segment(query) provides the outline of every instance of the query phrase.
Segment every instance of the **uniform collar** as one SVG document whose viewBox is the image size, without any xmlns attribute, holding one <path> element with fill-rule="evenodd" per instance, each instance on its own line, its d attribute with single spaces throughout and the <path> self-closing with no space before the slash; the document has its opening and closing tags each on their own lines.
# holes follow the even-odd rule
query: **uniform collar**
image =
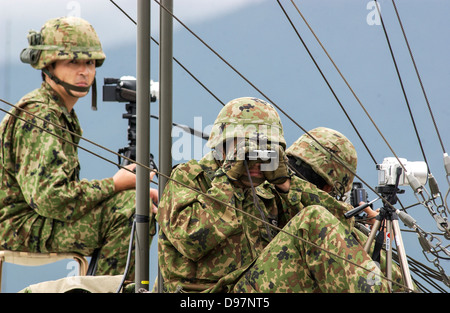
<svg viewBox="0 0 450 313">
<path fill-rule="evenodd" d="M 80 135 L 82 134 L 82 130 L 79 124 L 78 118 L 76 114 L 74 108 L 69 112 L 62 98 L 48 83 L 44 81 L 40 88 L 46 92 L 49 99 L 48 103 L 60 119 L 63 115 L 68 126 L 71 131 Z M 79 138 L 75 137 L 74 140 L 78 144 Z"/>
<path fill-rule="evenodd" d="M 59 118 L 62 115 L 64 115 L 69 122 L 73 122 L 74 119 L 78 119 L 77 118 L 74 108 L 70 113 L 68 110 L 63 100 L 59 94 L 46 82 L 44 81 L 41 86 L 41 89 L 45 90 L 48 95 L 48 97 L 53 101 L 49 101 L 56 104 L 54 107 Z"/>
</svg>

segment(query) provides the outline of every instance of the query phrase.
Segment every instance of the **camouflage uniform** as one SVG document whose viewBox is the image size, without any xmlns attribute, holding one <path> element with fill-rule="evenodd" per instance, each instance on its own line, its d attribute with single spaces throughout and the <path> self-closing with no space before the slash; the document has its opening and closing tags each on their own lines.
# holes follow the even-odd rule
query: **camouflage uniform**
<svg viewBox="0 0 450 313">
<path fill-rule="evenodd" d="M 350 233 L 353 225 L 351 221 L 340 222 L 336 216 L 340 216 L 349 209 L 343 202 L 339 202 L 311 184 L 294 176 L 288 192 L 279 192 L 273 184 L 265 182 L 256 188 L 257 198 L 253 198 L 252 190 L 232 183 L 224 173 L 223 164 L 214 157 L 216 151 L 212 151 L 199 161 L 192 160 L 175 168 L 161 198 L 157 218 L 160 226 L 159 249 L 159 262 L 167 291 L 217 292 L 375 292 L 387 290 L 386 282 L 374 279 L 374 273 L 380 274 L 379 269 Z M 278 122 L 267 124 L 267 120 L 274 117 L 271 113 L 272 107 L 260 99 L 240 98 L 228 103 L 220 113 L 213 128 L 209 142 L 216 146 L 220 143 L 239 134 L 245 136 L 261 136 L 256 132 L 236 131 L 238 125 L 252 124 L 251 117 L 268 125 L 281 125 L 277 114 Z M 284 229 L 278 234 L 272 229 L 270 235 L 262 221 L 252 218 L 261 216 L 255 205 L 256 200 L 268 221 Z M 281 127 L 276 135 L 264 133 L 271 141 L 276 139 L 284 146 Z M 341 260 L 325 251 L 335 252 L 346 260 Z M 345 261 L 354 260 L 361 268 Z M 319 246 L 326 251 L 317 248 L 309 242 Z"/>
<path fill-rule="evenodd" d="M 37 252 L 62 252 L 73 251 L 89 256 L 94 249 L 103 246 L 98 268 L 98 274 L 118 274 L 123 273 L 134 210 L 135 190 L 115 194 L 112 178 L 88 181 L 79 179 L 80 169 L 76 146 L 70 143 L 78 144 L 79 138 L 14 108 L 10 111 L 26 120 L 24 121 L 6 115 L 0 126 L 1 137 L 0 172 L 0 181 L 2 185 L 0 192 L 0 247 L 4 249 Z M 46 120 L 80 135 L 82 131 L 74 110 L 69 113 L 56 94 L 47 83 L 43 83 L 41 88 L 30 93 L 19 101 L 18 106 Z M 50 134 L 37 128 L 34 123 L 52 132 Z M 64 142 L 52 134 L 60 136 L 69 142 Z"/>
<path fill-rule="evenodd" d="M 350 140 L 341 133 L 335 130 L 324 127 L 317 127 L 299 137 L 286 151 L 288 157 L 294 159 L 293 166 L 299 166 L 303 162 L 309 165 L 313 170 L 316 173 L 325 180 L 328 185 L 333 187 L 329 194 L 336 198 L 346 200 L 346 195 L 351 190 L 355 173 L 357 168 L 357 155 L 356 150 Z M 399 284 L 392 284 L 393 291 L 402 291 L 404 285 L 400 268 L 394 264 L 393 269 L 393 280 Z M 351 232 L 357 241 L 363 246 L 367 240 L 367 236 L 356 227 L 352 227 Z M 384 273 L 386 266 L 385 260 L 386 258 L 385 251 L 381 251 L 380 267 Z M 347 221 L 342 214 L 336 216 L 343 222 Z M 370 249 L 373 250 L 375 242 Z"/>
<path fill-rule="evenodd" d="M 74 136 L 46 122 L 51 122 L 75 133 L 81 136 L 82 132 L 75 110 L 68 111 L 61 98 L 47 83 L 43 82 L 41 88 L 35 90 L 24 97 L 15 105 L 43 119 L 41 120 L 16 108 L 12 108 L 10 112 L 25 120 L 6 115 L 0 126 L 1 139 L 0 146 L 0 248 L 19 251 L 42 252 L 78 252 L 84 255 L 91 255 L 95 248 L 102 247 L 97 274 L 122 274 L 124 271 L 135 205 L 135 190 L 114 193 L 114 183 L 112 178 L 88 181 L 79 179 L 80 169 L 76 145 L 79 141 L 79 137 Z M 30 48 L 43 49 L 47 45 L 61 43 L 58 38 L 58 34 L 65 34 L 64 40 L 69 40 L 70 32 L 77 32 L 66 19 L 55 19 L 45 24 L 41 32 L 44 39 L 30 42 Z M 34 59 L 37 68 L 50 64 L 57 54 L 50 50 L 42 50 L 38 60 Z M 80 19 L 68 18 L 77 24 L 86 37 L 97 35 L 86 33 L 88 23 Z M 100 58 L 98 65 L 103 62 L 104 54 L 92 51 L 92 54 L 80 53 L 80 58 Z M 59 52 L 59 58 L 66 58 L 70 53 L 73 58 L 76 52 Z M 80 44 L 81 51 L 89 49 Z M 40 126 L 51 133 L 44 131 L 34 125 Z M 67 142 L 54 136 L 63 137 Z M 57 49 L 65 49 L 62 45 Z M 52 41 L 53 34 L 56 39 Z"/>
</svg>

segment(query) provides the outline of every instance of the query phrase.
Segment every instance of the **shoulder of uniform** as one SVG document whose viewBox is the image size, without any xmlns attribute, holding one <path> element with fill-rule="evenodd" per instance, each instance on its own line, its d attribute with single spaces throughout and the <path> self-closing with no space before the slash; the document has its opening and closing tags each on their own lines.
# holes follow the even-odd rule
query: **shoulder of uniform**
<svg viewBox="0 0 450 313">
<path fill-rule="evenodd" d="M 317 187 L 309 182 L 298 177 L 299 176 L 293 175 L 291 178 L 291 189 L 293 188 L 298 190 L 300 191 L 313 190 L 317 190 Z"/>
<path fill-rule="evenodd" d="M 52 115 L 59 117 L 62 113 L 62 112 L 57 104 L 53 105 L 54 101 L 51 94 L 43 87 L 36 89 L 27 94 L 18 101 L 16 105 L 17 115 L 23 115 L 21 111 L 25 111 L 43 118 L 49 120 Z"/>
<path fill-rule="evenodd" d="M 40 88 L 32 91 L 28 93 L 19 100 L 16 104 L 17 107 L 23 108 L 27 107 L 28 108 L 33 108 L 37 106 L 41 103 L 45 103 L 45 97 L 42 96 L 42 92 Z"/>
<path fill-rule="evenodd" d="M 187 177 L 192 180 L 196 178 L 203 170 L 203 169 L 199 163 L 195 160 L 191 160 L 185 163 L 181 163 L 174 166 L 172 171 L 172 175 L 182 175 Z"/>
</svg>

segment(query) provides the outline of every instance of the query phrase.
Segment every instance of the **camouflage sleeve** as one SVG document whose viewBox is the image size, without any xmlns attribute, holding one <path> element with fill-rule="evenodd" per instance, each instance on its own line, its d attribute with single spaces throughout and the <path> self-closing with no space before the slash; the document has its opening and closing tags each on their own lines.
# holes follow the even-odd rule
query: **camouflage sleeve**
<svg viewBox="0 0 450 313">
<path fill-rule="evenodd" d="M 222 204 L 210 198 L 217 199 L 230 204 L 234 202 L 234 191 L 226 176 L 214 177 L 209 189 L 206 191 L 206 195 L 196 192 L 173 181 L 169 181 L 160 202 L 158 216 L 158 221 L 162 230 L 167 238 L 176 249 L 184 256 L 194 261 L 197 261 L 219 245 L 229 236 L 238 232 L 240 229 L 235 210 L 231 207 Z M 175 180 L 194 188 L 200 190 L 197 180 L 182 169 L 176 168 L 173 172 L 171 177 Z"/>
<path fill-rule="evenodd" d="M 62 221 L 73 221 L 78 219 L 89 211 L 99 202 L 114 194 L 114 186 L 112 178 L 101 180 L 86 181 L 88 180 L 78 180 L 79 164 L 76 147 L 30 124 L 17 120 L 15 128 L 14 142 L 16 161 L 16 177 L 25 198 L 30 207 L 40 215 Z M 71 135 L 49 124 L 45 123 L 44 127 L 56 134 L 71 141 Z M 45 118 L 59 125 L 58 117 L 54 114 L 48 114 Z M 31 120 L 30 115 L 25 118 Z"/>
<path fill-rule="evenodd" d="M 346 219 L 343 214 L 350 209 L 350 206 L 343 202 L 337 200 L 325 192 L 319 189 L 314 185 L 295 176 L 291 177 L 291 184 L 289 192 L 283 195 L 280 192 L 280 196 L 290 203 L 295 203 L 295 201 L 300 201 L 304 207 L 311 205 L 320 205 L 324 207 L 344 224 L 348 229 L 352 228 L 354 223 L 353 219 Z"/>
</svg>

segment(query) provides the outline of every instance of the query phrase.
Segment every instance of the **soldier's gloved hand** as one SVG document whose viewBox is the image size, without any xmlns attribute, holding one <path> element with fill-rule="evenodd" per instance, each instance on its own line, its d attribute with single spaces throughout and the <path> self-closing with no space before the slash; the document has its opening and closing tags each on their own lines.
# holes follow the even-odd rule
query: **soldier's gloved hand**
<svg viewBox="0 0 450 313">
<path fill-rule="evenodd" d="M 238 181 L 243 177 L 247 177 L 247 171 L 246 166 L 244 161 L 249 152 L 256 149 L 256 144 L 253 143 L 247 140 L 239 140 L 236 146 L 227 153 L 221 169 L 228 178 L 232 181 Z M 256 162 L 247 160 L 247 165 L 249 168 Z"/>
<path fill-rule="evenodd" d="M 282 184 L 288 179 L 290 178 L 287 161 L 287 157 L 283 148 L 281 145 L 271 143 L 269 147 L 273 150 L 277 152 L 278 159 L 273 160 L 269 163 L 261 165 L 261 169 L 267 181 L 275 185 Z"/>
<path fill-rule="evenodd" d="M 222 170 L 225 174 L 231 181 L 235 181 L 239 180 L 241 176 L 245 174 L 245 165 L 243 160 L 232 160 L 226 159 L 223 164 L 222 166 Z"/>
</svg>

